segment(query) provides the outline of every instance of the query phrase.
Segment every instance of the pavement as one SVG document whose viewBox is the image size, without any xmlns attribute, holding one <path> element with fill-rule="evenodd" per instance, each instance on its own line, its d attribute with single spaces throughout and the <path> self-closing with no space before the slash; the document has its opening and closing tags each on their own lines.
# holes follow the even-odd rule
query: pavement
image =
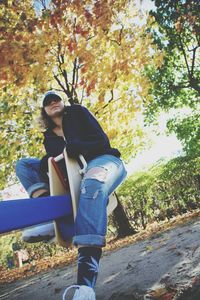
<svg viewBox="0 0 200 300">
<path fill-rule="evenodd" d="M 157 300 L 200 300 L 200 215 L 186 221 L 170 229 L 163 231 L 156 232 L 149 237 L 112 251 L 104 253 L 100 264 L 100 271 L 97 282 L 96 289 L 96 294 L 97 300 Z M 61 300 L 65 288 L 75 283 L 77 267 L 75 263 L 68 266 L 55 268 L 25 279 L 21 279 L 15 282 L 0 284 L 0 300 Z M 70 295 L 65 299 L 72 299 Z"/>
</svg>

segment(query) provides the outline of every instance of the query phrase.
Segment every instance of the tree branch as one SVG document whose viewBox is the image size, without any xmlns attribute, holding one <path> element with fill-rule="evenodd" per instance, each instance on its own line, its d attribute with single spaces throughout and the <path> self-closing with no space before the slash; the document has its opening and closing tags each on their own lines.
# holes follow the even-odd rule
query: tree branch
<svg viewBox="0 0 200 300">
<path fill-rule="evenodd" d="M 84 89 L 83 87 L 82 92 L 80 104 L 82 104 L 84 96 Z"/>
<path fill-rule="evenodd" d="M 104 108 L 108 107 L 111 102 L 113 103 L 121 99 L 121 97 L 120 97 L 116 99 L 114 99 L 113 94 L 113 89 L 111 92 L 111 97 L 107 103 L 94 113 L 95 116 L 99 115 L 100 111 L 106 109 Z"/>
<path fill-rule="evenodd" d="M 198 92 L 199 94 L 200 92 L 200 86 L 197 84 L 195 79 L 192 80 L 194 81 L 190 81 L 177 85 L 171 85 L 170 88 L 174 90 L 178 90 L 186 88 L 192 88 Z"/>
<path fill-rule="evenodd" d="M 77 58 L 75 58 L 73 66 L 75 67 L 73 67 L 73 71 L 72 84 L 72 88 L 74 86 L 75 82 L 76 69 L 77 63 Z"/>
<path fill-rule="evenodd" d="M 69 99 L 70 104 L 74 104 L 71 102 L 71 98 L 70 95 L 68 91 L 64 86 L 58 77 L 59 76 L 53 73 L 55 79 L 59 85 L 65 93 Z"/>
<path fill-rule="evenodd" d="M 198 48 L 198 47 L 197 45 L 194 49 L 193 47 L 193 54 L 192 61 L 191 74 L 193 77 L 194 71 L 195 61 L 196 55 L 196 51 Z"/>
<path fill-rule="evenodd" d="M 191 75 L 189 65 L 187 59 L 187 58 L 183 44 L 181 38 L 179 34 L 178 36 L 180 44 L 180 48 L 183 54 L 187 69 L 188 73 L 188 77 L 191 78 Z"/>
<path fill-rule="evenodd" d="M 72 82 L 71 94 L 70 92 L 71 96 L 72 100 L 73 98 L 73 96 L 76 95 L 76 99 L 77 98 L 77 94 L 75 94 L 75 81 L 76 76 L 77 62 L 77 58 L 75 58 L 73 66 L 73 69 Z"/>
<path fill-rule="evenodd" d="M 61 45 L 59 42 L 58 44 L 57 57 L 58 63 L 58 67 L 61 73 L 61 74 L 64 78 L 65 83 L 66 87 L 64 87 L 63 83 L 62 85 L 62 89 L 63 87 L 66 94 L 68 97 L 69 98 L 71 97 L 69 85 L 67 73 L 65 69 L 63 70 L 62 66 L 64 63 L 64 55 L 59 53 L 61 52 Z M 56 75 L 57 77 L 58 80 L 58 75 Z M 61 82 L 60 79 L 59 82 Z M 54 77 L 55 79 L 55 74 Z M 60 83 L 59 85 L 61 86 Z"/>
</svg>

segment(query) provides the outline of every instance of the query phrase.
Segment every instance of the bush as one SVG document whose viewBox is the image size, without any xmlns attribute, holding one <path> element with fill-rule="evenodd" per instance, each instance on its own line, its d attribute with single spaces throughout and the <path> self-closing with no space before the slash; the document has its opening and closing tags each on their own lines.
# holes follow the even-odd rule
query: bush
<svg viewBox="0 0 200 300">
<path fill-rule="evenodd" d="M 121 186 L 118 192 L 121 199 L 124 205 L 128 215 L 134 226 L 146 228 L 147 223 L 157 220 L 163 220 L 166 218 L 170 219 L 172 217 L 187 212 L 200 206 L 199 198 L 200 182 L 200 158 L 198 157 L 187 156 L 175 158 L 164 164 L 159 164 L 152 167 L 146 172 L 140 172 L 133 175 Z"/>
</svg>

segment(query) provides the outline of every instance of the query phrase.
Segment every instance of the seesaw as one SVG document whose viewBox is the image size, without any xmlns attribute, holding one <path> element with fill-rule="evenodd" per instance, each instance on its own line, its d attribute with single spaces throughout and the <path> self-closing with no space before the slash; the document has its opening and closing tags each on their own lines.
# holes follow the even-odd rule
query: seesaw
<svg viewBox="0 0 200 300">
<path fill-rule="evenodd" d="M 0 201 L 0 234 L 4 234 L 16 230 L 22 229 L 31 226 L 51 221 L 54 221 L 56 237 L 56 242 L 63 246 L 68 246 L 74 235 L 74 222 L 77 212 L 81 180 L 87 166 L 87 164 L 82 155 L 79 161 L 69 158 L 65 149 L 62 154 L 55 158 L 51 157 L 48 161 L 49 174 L 50 196 L 46 197 L 22 199 L 5 201 Z M 107 210 L 108 215 L 117 207 L 117 200 L 114 193 L 109 196 L 109 200 Z M 67 173 L 67 178 L 65 178 L 57 163 L 64 159 Z"/>
</svg>

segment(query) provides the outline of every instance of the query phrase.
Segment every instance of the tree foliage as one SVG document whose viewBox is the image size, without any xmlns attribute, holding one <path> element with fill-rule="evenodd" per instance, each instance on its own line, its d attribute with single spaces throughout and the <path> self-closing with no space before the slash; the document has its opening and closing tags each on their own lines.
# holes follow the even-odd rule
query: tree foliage
<svg viewBox="0 0 200 300">
<path fill-rule="evenodd" d="M 42 141 L 43 137 L 36 121 L 35 108 L 35 102 L 36 96 L 33 91 L 29 92 L 27 91 L 18 96 L 14 95 L 10 92 L 5 93 L 1 93 L 2 97 L 2 100 L 0 104 L 0 127 L 1 131 L 0 136 L 1 153 L 0 168 L 0 188 L 2 189 L 8 183 L 12 184 L 15 179 L 15 176 L 13 176 L 14 171 L 15 163 L 19 158 L 24 157 L 40 157 L 45 154 L 42 145 Z"/>
<path fill-rule="evenodd" d="M 189 155 L 195 155 L 193 154 L 199 155 L 200 153 L 200 114 L 197 112 L 185 118 L 180 117 L 176 119 L 169 120 L 167 125 L 170 132 L 176 132 L 177 138 L 183 142 L 183 150 Z"/>
<path fill-rule="evenodd" d="M 144 134 L 139 125 L 133 128 L 133 120 L 142 109 L 144 96 L 145 101 L 149 101 L 148 92 L 150 82 L 144 74 L 145 65 L 159 65 L 162 58 L 161 54 L 152 43 L 151 33 L 146 33 L 146 24 L 139 23 L 135 20 L 144 16 L 136 10 L 133 1 L 123 0 L 116 1 L 110 0 L 96 1 L 64 0 L 60 1 L 52 0 L 48 5 L 43 1 L 39 1 L 44 8 L 40 11 L 36 11 L 32 1 L 5 0 L 0 5 L 0 28 L 1 32 L 0 49 L 0 62 L 1 72 L 0 76 L 1 98 L 1 140 L 2 144 L 1 181 L 2 187 L 12 168 L 12 162 L 21 156 L 33 154 L 37 156 L 41 151 L 41 134 L 37 133 L 33 124 L 34 112 L 39 106 L 39 99 L 44 91 L 52 88 L 60 91 L 70 103 L 78 102 L 88 106 L 98 118 L 101 124 L 108 134 L 113 145 L 118 147 L 126 158 L 139 149 L 144 142 Z M 11 113 L 15 110 L 14 121 Z"/>
<path fill-rule="evenodd" d="M 199 157 L 189 156 L 179 157 L 173 159 L 166 163 L 158 164 L 153 166 L 146 172 L 140 172 L 133 175 L 120 187 L 119 193 L 130 220 L 133 224 L 135 228 L 140 227 L 145 228 L 149 222 L 163 220 L 166 218 L 170 219 L 174 216 L 178 215 L 199 207 L 200 203 L 199 191 L 200 185 L 200 178 L 199 174 L 200 166 L 200 161 Z"/>
<path fill-rule="evenodd" d="M 171 108 L 181 108 L 186 106 L 192 108 L 194 115 L 198 107 L 200 96 L 200 40 L 199 36 L 200 28 L 200 5 L 199 1 L 188 0 L 184 1 L 180 0 L 173 1 L 171 0 L 165 1 L 155 0 L 156 10 L 150 13 L 155 20 L 148 29 L 154 37 L 154 42 L 164 53 L 164 57 L 162 66 L 156 69 L 151 67 L 147 67 L 146 71 L 153 84 L 151 92 L 153 97 L 152 102 L 147 105 L 147 113 L 149 120 L 155 119 L 156 114 L 162 110 L 168 111 Z M 197 126 L 194 124 L 192 131 L 191 138 L 188 138 L 187 133 L 191 128 L 190 121 L 187 119 L 183 122 L 178 119 L 173 121 L 177 126 L 172 126 L 172 122 L 169 130 L 174 130 L 178 137 L 184 144 L 185 149 L 189 149 L 190 145 L 194 144 L 197 139 Z M 196 117 L 191 116 L 191 120 Z M 193 139 L 192 143 L 188 142 Z M 188 128 L 186 128 L 188 123 Z M 183 128 L 181 129 L 182 124 Z"/>
<path fill-rule="evenodd" d="M 193 108 L 196 101 L 200 94 L 200 60 L 199 62 L 200 44 L 199 34 L 200 28 L 200 5 L 198 1 L 184 1 L 180 0 L 172 1 L 171 0 L 165 1 L 156 0 L 155 3 L 156 7 L 156 11 L 150 13 L 155 19 L 155 23 L 151 23 L 151 28 L 149 29 L 152 33 L 154 37 L 154 41 L 157 45 L 165 54 L 162 66 L 156 70 L 154 68 L 153 72 L 149 72 L 150 78 L 154 81 L 153 88 L 155 101 L 154 102 L 155 108 L 162 108 L 181 107 L 184 105 L 189 105 Z"/>
</svg>

